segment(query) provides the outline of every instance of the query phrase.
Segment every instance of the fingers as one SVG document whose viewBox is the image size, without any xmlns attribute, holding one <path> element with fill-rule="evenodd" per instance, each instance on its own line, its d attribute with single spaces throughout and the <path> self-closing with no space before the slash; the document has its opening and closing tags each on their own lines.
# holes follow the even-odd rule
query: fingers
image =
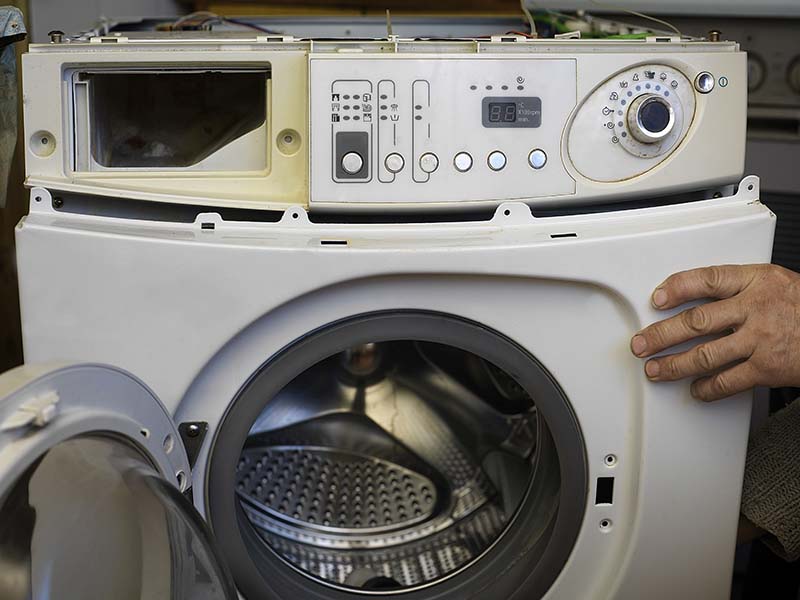
<svg viewBox="0 0 800 600">
<path fill-rule="evenodd" d="M 706 375 L 734 362 L 749 358 L 754 349 L 754 342 L 751 337 L 738 332 L 710 342 L 700 344 L 685 352 L 649 360 L 645 365 L 645 372 L 651 381 L 672 381 L 693 376 Z"/>
<path fill-rule="evenodd" d="M 652 296 L 652 302 L 655 307 L 661 309 L 673 308 L 690 301 L 707 298 L 714 298 L 719 299 L 728 298 L 736 294 L 746 287 L 753 280 L 758 265 L 723 265 L 694 269 L 673 274 L 657 287 Z"/>
<path fill-rule="evenodd" d="M 692 396 L 702 401 L 714 401 L 741 392 L 746 391 L 759 384 L 758 371 L 750 361 L 744 361 L 716 374 L 696 380 L 691 386 Z"/>
<path fill-rule="evenodd" d="M 700 336 L 722 332 L 728 329 L 737 327 L 743 323 L 745 317 L 737 303 L 731 300 L 723 300 L 694 307 L 684 311 L 672 317 L 650 325 L 635 335 L 631 341 L 631 350 L 636 356 L 647 357 L 673 346 Z"/>
</svg>

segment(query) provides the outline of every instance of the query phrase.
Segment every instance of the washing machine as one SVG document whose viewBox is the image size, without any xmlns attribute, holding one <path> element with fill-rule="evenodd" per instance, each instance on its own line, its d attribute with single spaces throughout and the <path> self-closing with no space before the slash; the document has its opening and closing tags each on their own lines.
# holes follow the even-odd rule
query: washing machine
<svg viewBox="0 0 800 600">
<path fill-rule="evenodd" d="M 759 178 L 743 175 L 747 62 L 735 43 L 659 37 L 618 40 L 531 40 L 517 35 L 465 40 L 307 40 L 261 33 L 193 33 L 85 37 L 32 46 L 23 63 L 30 212 L 17 227 L 17 247 L 26 365 L 0 377 L 0 541 L 8 568 L 3 598 L 42 597 L 356 599 L 724 599 L 729 592 L 752 395 L 711 404 L 694 401 L 685 382 L 650 384 L 628 346 L 634 331 L 664 316 L 648 303 L 653 288 L 672 272 L 711 264 L 768 262 L 775 218 L 759 200 Z"/>
</svg>

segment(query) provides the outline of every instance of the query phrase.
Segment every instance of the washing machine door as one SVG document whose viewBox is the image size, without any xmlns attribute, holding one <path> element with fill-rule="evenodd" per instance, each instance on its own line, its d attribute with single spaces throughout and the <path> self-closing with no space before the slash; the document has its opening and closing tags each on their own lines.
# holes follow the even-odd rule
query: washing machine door
<svg viewBox="0 0 800 600">
<path fill-rule="evenodd" d="M 105 598 L 120 600 L 183 599 L 236 599 L 233 583 L 217 553 L 209 529 L 182 492 L 190 487 L 190 468 L 175 425 L 161 403 L 143 383 L 121 370 L 101 365 L 70 365 L 55 367 L 24 366 L 0 375 L 0 596 L 3 600 Z"/>
</svg>

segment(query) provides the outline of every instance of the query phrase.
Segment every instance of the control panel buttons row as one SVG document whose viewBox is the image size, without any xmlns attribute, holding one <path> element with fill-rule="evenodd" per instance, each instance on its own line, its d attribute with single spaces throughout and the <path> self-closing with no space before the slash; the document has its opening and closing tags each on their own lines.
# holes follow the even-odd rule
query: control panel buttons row
<svg viewBox="0 0 800 600">
<path fill-rule="evenodd" d="M 352 152 L 345 155 L 342 160 L 342 168 L 349 173 L 356 173 L 361 170 L 363 163 L 362 157 L 358 153 Z M 403 156 L 398 153 L 389 153 L 384 160 L 384 166 L 391 174 L 396 174 L 403 170 L 405 163 Z M 470 171 L 474 164 L 473 157 L 467 152 L 462 151 L 455 155 L 453 161 L 454 168 L 458 171 L 464 173 Z M 439 160 L 436 154 L 428 152 L 419 157 L 419 166 L 422 171 L 429 174 L 435 172 L 439 166 Z M 499 150 L 490 153 L 487 158 L 487 164 L 494 171 L 501 171 L 507 166 L 507 156 Z M 538 170 L 544 167 L 547 161 L 547 154 L 542 150 L 537 148 L 531 151 L 528 156 L 528 163 L 531 168 Z"/>
</svg>

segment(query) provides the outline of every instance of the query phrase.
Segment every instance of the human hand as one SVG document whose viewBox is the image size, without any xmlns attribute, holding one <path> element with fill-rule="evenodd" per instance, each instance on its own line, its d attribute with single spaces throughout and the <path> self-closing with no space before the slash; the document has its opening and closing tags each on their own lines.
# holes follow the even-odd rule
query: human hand
<svg viewBox="0 0 800 600">
<path fill-rule="evenodd" d="M 695 269 L 674 274 L 657 287 L 650 300 L 657 309 L 674 308 L 691 301 L 710 298 L 716 301 L 690 308 L 674 316 L 646 327 L 631 338 L 631 350 L 637 357 L 646 358 L 674 346 L 701 336 L 723 334 L 721 338 L 702 342 L 683 352 L 648 360 L 645 364 L 645 374 L 653 382 L 670 381 L 693 377 L 691 392 L 694 397 L 707 401 L 723 398 L 759 385 L 774 387 L 800 385 L 800 275 L 778 266 L 764 264 L 760 265 L 727 265 Z"/>
</svg>

